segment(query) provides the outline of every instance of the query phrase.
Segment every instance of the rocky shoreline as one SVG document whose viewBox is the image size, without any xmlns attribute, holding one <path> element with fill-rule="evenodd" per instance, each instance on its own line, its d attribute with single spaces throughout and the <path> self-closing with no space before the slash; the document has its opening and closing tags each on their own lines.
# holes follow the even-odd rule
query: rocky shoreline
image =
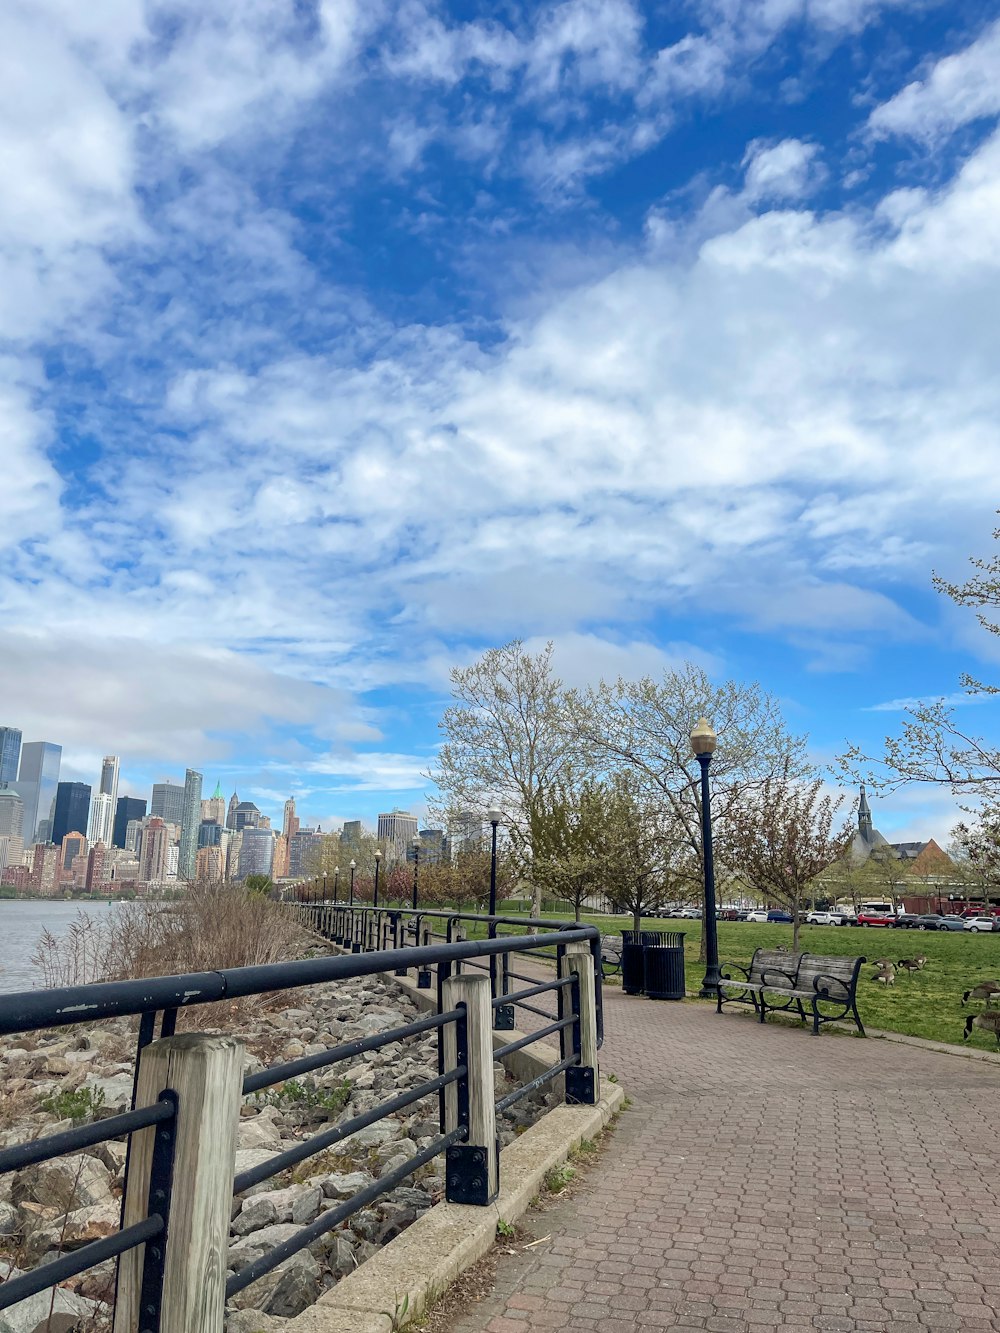
<svg viewBox="0 0 1000 1333">
<path fill-rule="evenodd" d="M 0 1144 L 5 1146 L 66 1129 L 79 1121 L 127 1110 L 132 1092 L 135 1023 L 113 1020 L 92 1026 L 51 1030 L 0 1041 Z M 439 1137 L 437 1094 L 432 1094 L 395 1115 L 364 1129 L 234 1199 L 229 1257 L 230 1271 L 238 1271 L 327 1210 L 398 1167 Z M 404 1040 L 245 1098 L 238 1133 L 236 1173 L 261 1163 L 326 1128 L 363 1112 L 437 1075 L 437 1038 L 432 1032 Z M 125 1160 L 125 1142 L 110 1142 L 0 1178 L 0 1280 L 64 1253 L 118 1229 Z M 443 1161 L 437 1157 L 398 1187 L 236 1295 L 227 1314 L 227 1333 L 273 1333 L 386 1244 L 444 1196 Z M 280 1006 L 242 1015 L 225 1027 L 246 1042 L 248 1073 L 406 1024 L 418 1016 L 413 1003 L 389 979 L 370 977 L 320 986 L 280 996 Z M 55 1289 L 52 1333 L 93 1333 L 110 1326 L 107 1315 L 113 1294 L 114 1266 L 110 1262 Z M 48 1318 L 53 1295 L 47 1292 L 0 1314 L 0 1333 L 31 1333 Z M 554 1102 L 551 1093 L 527 1097 L 498 1122 L 502 1146 L 511 1141 Z M 497 1066 L 498 1096 L 518 1086 Z"/>
</svg>

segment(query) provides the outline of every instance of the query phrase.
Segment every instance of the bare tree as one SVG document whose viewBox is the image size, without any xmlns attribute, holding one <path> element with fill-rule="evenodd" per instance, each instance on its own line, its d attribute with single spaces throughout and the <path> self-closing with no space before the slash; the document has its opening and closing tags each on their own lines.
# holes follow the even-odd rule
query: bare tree
<svg viewBox="0 0 1000 1333">
<path fill-rule="evenodd" d="M 761 785 L 729 809 L 728 848 L 750 885 L 768 900 L 778 902 L 791 912 L 793 923 L 793 950 L 798 951 L 801 910 L 811 885 L 821 873 L 844 856 L 853 834 L 848 823 L 834 833 L 834 826 L 843 798 L 822 795 L 823 781 L 818 777 L 806 783 L 783 772 L 765 778 Z"/>
<path fill-rule="evenodd" d="M 954 709 L 942 698 L 906 709 L 900 736 L 886 736 L 882 755 L 869 756 L 861 746 L 851 746 L 838 761 L 839 769 L 855 778 L 862 775 L 875 786 L 892 789 L 914 781 L 948 786 L 954 794 L 990 799 L 1000 796 L 1000 745 L 972 734 L 957 723 Z M 989 559 L 971 558 L 970 563 L 977 572 L 964 584 L 954 584 L 934 574 L 933 586 L 960 606 L 979 608 L 976 619 L 989 634 L 1000 635 L 1000 624 L 980 608 L 1000 608 L 1000 553 Z M 984 682 L 966 673 L 959 678 L 964 689 L 972 695 L 994 695 L 1000 692 L 1000 685 Z M 1000 529 L 995 529 L 993 538 L 1000 541 Z"/>
<path fill-rule="evenodd" d="M 551 670 L 552 643 L 536 655 L 526 652 L 520 639 L 486 652 L 473 665 L 451 671 L 452 692 L 456 702 L 446 709 L 439 724 L 445 738 L 435 770 L 429 775 L 441 793 L 441 806 L 451 810 L 470 810 L 483 817 L 491 806 L 500 810 L 506 835 L 521 864 L 522 874 L 533 884 L 536 913 L 538 909 L 538 887 L 532 879 L 533 849 L 544 797 L 568 768 L 578 746 L 566 726 L 563 685 Z"/>
<path fill-rule="evenodd" d="M 724 846 L 729 822 L 740 804 L 760 788 L 767 778 L 781 774 L 790 782 L 808 773 L 803 738 L 788 733 L 777 702 L 757 685 L 728 682 L 715 686 L 701 667 L 691 664 L 664 674 L 662 680 L 617 681 L 569 698 L 572 722 L 581 743 L 608 772 L 632 772 L 647 805 L 652 805 L 685 845 L 686 891 L 692 900 L 699 894 L 703 873 L 701 818 L 700 768 L 690 749 L 690 729 L 701 715 L 709 718 L 718 735 L 718 748 L 711 763 L 712 807 L 720 862 L 732 862 Z"/>
</svg>

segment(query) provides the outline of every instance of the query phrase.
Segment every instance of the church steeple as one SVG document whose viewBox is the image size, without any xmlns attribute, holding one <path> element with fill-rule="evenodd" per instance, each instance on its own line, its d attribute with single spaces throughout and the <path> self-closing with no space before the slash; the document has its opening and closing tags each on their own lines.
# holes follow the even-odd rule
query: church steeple
<svg viewBox="0 0 1000 1333">
<path fill-rule="evenodd" d="M 865 787 L 862 782 L 860 789 L 860 799 L 858 813 L 858 824 L 859 832 L 866 842 L 870 842 L 872 833 L 872 815 L 867 799 Z"/>
</svg>

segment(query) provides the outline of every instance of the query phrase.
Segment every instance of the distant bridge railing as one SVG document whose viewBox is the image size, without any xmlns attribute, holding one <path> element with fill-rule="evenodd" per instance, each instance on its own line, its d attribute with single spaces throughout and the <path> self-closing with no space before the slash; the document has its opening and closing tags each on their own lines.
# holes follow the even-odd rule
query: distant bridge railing
<svg viewBox="0 0 1000 1333">
<path fill-rule="evenodd" d="M 0 1036 L 132 1015 L 139 1018 L 133 1104 L 128 1113 L 0 1150 L 0 1175 L 128 1134 L 129 1138 L 121 1228 L 115 1235 L 83 1246 L 0 1284 L 0 1311 L 115 1257 L 119 1262 L 113 1333 L 222 1333 L 226 1301 L 444 1153 L 447 1200 L 485 1206 L 500 1188 L 496 1117 L 529 1093 L 563 1075 L 567 1102 L 596 1102 L 600 976 L 598 931 L 578 925 L 537 934 L 460 940 L 458 926 L 446 921 L 443 942 L 426 943 L 427 921 L 393 921 L 391 911 L 377 928 L 417 934 L 414 945 L 213 972 L 10 994 L 0 997 Z M 178 1014 L 194 1006 L 408 969 L 437 970 L 438 1010 L 409 1023 L 244 1076 L 242 1046 L 232 1037 L 175 1032 Z M 428 1146 L 227 1278 L 226 1262 L 233 1197 L 431 1095 L 439 1096 L 439 1134 Z M 438 1035 L 438 1074 L 375 1107 L 329 1127 L 238 1175 L 233 1170 L 241 1100 L 265 1088 L 354 1059 L 360 1054 L 430 1032 Z M 493 1075 L 493 1060 L 558 1034 L 561 1057 L 532 1081 L 497 1100 Z M 497 1010 L 552 993 L 558 1007 L 545 1026 L 493 1049 Z M 493 994 L 489 963 L 501 959 L 498 975 L 514 979 L 509 956 L 552 958 L 557 972 L 518 990 Z M 367 919 L 355 908 L 353 924 L 337 916 L 337 930 Z M 308 920 L 324 929 L 327 918 Z"/>
</svg>

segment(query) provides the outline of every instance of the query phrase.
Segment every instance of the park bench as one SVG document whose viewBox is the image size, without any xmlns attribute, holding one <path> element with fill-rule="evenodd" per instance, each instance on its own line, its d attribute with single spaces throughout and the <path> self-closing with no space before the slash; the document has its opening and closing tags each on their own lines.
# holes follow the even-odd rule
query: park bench
<svg viewBox="0 0 1000 1333">
<path fill-rule="evenodd" d="M 618 936 L 603 936 L 601 942 L 602 966 L 603 976 L 611 976 L 620 973 L 622 962 L 622 938 Z"/>
<path fill-rule="evenodd" d="M 723 1005 L 733 1003 L 751 1004 L 763 1024 L 768 1012 L 796 1011 L 804 1023 L 812 1019 L 812 1035 L 818 1035 L 821 1023 L 852 1017 L 861 1035 L 865 1034 L 856 1003 L 857 984 L 864 957 L 825 956 L 806 953 L 796 954 L 780 950 L 756 949 L 749 968 L 730 963 L 723 965 L 717 999 L 717 1012 L 722 1012 Z M 833 1013 L 820 1010 L 820 1003 L 837 1008 Z"/>
</svg>

